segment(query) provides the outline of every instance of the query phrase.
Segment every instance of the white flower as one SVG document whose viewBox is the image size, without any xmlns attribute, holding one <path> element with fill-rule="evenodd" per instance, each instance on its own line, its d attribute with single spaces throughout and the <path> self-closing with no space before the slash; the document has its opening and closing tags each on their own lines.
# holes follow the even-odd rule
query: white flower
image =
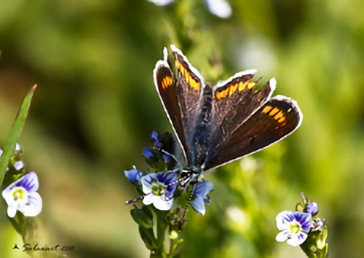
<svg viewBox="0 0 364 258">
<path fill-rule="evenodd" d="M 278 242 L 283 242 L 287 239 L 287 244 L 294 246 L 297 246 L 303 243 L 307 238 L 307 234 L 310 230 L 311 224 L 311 219 L 312 217 L 310 213 L 306 213 L 298 211 L 294 212 L 290 211 L 283 211 L 277 215 L 276 219 L 278 230 L 284 230 L 275 237 Z"/>
<path fill-rule="evenodd" d="M 210 12 L 217 16 L 221 18 L 227 18 L 231 16 L 232 11 L 230 6 L 229 3 L 224 0 L 204 0 L 205 3 Z"/>
<path fill-rule="evenodd" d="M 143 202 L 146 206 L 153 203 L 154 207 L 160 210 L 170 210 L 173 204 L 173 194 L 176 188 L 177 177 L 178 179 L 177 173 L 173 172 L 159 172 L 157 173 L 151 173 L 147 175 L 142 177 L 141 180 L 143 187 L 143 191 L 146 195 L 143 200 Z M 171 185 L 174 181 L 176 183 Z"/>
<path fill-rule="evenodd" d="M 162 6 L 170 4 L 174 2 L 176 0 L 149 0 L 147 1 L 152 2 L 157 5 Z"/>
<path fill-rule="evenodd" d="M 25 215 L 29 217 L 36 216 L 41 212 L 42 208 L 42 200 L 39 194 L 36 192 L 39 188 L 39 184 L 37 176 L 34 172 L 30 172 L 13 183 L 8 186 L 2 193 L 2 195 L 6 201 L 8 205 L 7 213 L 10 218 L 15 216 L 17 209 Z"/>
</svg>

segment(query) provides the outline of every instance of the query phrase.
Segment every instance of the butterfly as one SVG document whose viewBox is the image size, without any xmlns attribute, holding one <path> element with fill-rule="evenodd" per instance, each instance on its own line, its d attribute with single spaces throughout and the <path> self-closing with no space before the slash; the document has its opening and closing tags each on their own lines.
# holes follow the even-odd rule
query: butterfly
<svg viewBox="0 0 364 258">
<path fill-rule="evenodd" d="M 276 81 L 274 77 L 256 91 L 255 88 L 259 80 L 253 80 L 256 70 L 252 69 L 237 73 L 225 81 L 219 83 L 213 88 L 210 83 L 205 83 L 203 78 L 200 74 L 188 61 L 181 51 L 173 45 L 170 45 L 174 61 L 174 68 L 166 47 L 163 51 L 164 59 L 157 62 L 153 71 L 154 81 L 160 99 L 182 149 L 185 166 L 182 168 L 180 186 L 185 189 L 190 185 L 202 180 L 205 171 L 215 168 L 261 150 L 281 140 L 295 131 L 301 124 L 303 116 L 298 105 L 293 99 L 280 95 L 270 98 L 276 86 Z"/>
</svg>

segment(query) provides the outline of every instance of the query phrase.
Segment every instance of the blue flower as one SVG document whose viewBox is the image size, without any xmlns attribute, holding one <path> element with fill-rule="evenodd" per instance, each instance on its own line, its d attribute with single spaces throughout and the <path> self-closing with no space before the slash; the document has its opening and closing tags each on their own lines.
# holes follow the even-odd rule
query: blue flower
<svg viewBox="0 0 364 258">
<path fill-rule="evenodd" d="M 39 184 L 37 176 L 34 172 L 30 172 L 13 183 L 8 186 L 2 193 L 3 198 L 4 198 L 8 205 L 7 213 L 9 217 L 13 218 L 18 210 L 28 217 L 37 216 L 41 212 L 42 208 L 42 200 L 39 194 L 36 192 L 39 188 Z"/>
<path fill-rule="evenodd" d="M 146 160 L 149 165 L 152 165 L 158 161 L 158 158 L 156 154 L 150 149 L 145 147 L 143 150 L 143 156 L 144 156 Z"/>
<path fill-rule="evenodd" d="M 143 176 L 143 172 L 142 171 L 138 171 L 134 165 L 133 168 L 133 169 L 129 171 L 124 171 L 125 175 L 129 180 L 133 182 L 133 183 L 140 184 L 141 178 Z"/>
<path fill-rule="evenodd" d="M 154 207 L 160 210 L 170 210 L 173 204 L 173 194 L 176 188 L 177 178 L 178 178 L 177 173 L 173 172 L 160 172 L 156 173 L 151 173 L 147 175 L 142 177 L 141 182 L 143 186 L 143 191 L 146 195 L 143 200 L 144 205 L 149 205 L 153 203 Z M 176 184 L 170 184 L 174 182 Z"/>
<path fill-rule="evenodd" d="M 152 140 L 157 141 L 158 141 L 159 135 L 159 133 L 155 131 L 153 131 L 151 135 Z"/>
<path fill-rule="evenodd" d="M 304 212 L 310 213 L 313 217 L 314 216 L 318 213 L 318 204 L 315 202 L 311 202 L 307 204 L 306 205 L 304 209 Z"/>
<path fill-rule="evenodd" d="M 279 242 L 284 242 L 286 239 L 288 244 L 293 246 L 297 246 L 303 243 L 307 238 L 307 234 L 310 230 L 311 226 L 311 219 L 312 217 L 310 213 L 306 213 L 298 211 L 294 212 L 290 211 L 283 211 L 277 215 L 276 220 L 278 229 L 283 231 L 276 236 L 276 240 Z"/>
<path fill-rule="evenodd" d="M 210 199 L 208 195 L 210 192 L 214 190 L 213 185 L 211 182 L 206 181 L 202 181 L 198 183 L 197 182 L 196 187 L 194 193 L 196 196 L 196 197 L 191 203 L 191 204 L 195 211 L 203 215 L 205 214 L 205 202 L 209 204 L 210 204 Z"/>
</svg>

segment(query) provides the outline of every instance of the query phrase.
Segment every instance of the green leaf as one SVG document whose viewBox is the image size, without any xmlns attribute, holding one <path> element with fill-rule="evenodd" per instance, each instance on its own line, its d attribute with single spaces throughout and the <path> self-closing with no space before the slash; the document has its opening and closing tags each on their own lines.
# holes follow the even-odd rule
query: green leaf
<svg viewBox="0 0 364 258">
<path fill-rule="evenodd" d="M 6 144 L 4 150 L 2 157 L 0 159 L 0 185 L 2 185 L 3 181 L 6 171 L 6 166 L 7 168 L 14 151 L 15 145 L 19 137 L 25 122 L 28 112 L 32 98 L 34 92 L 37 86 L 38 85 L 34 85 L 30 90 L 28 94 L 25 97 L 21 106 L 18 114 L 13 125 L 10 135 Z"/>
<path fill-rule="evenodd" d="M 155 250 L 157 247 L 156 238 L 155 240 L 153 229 L 150 228 L 148 229 L 141 226 L 139 226 L 139 232 L 142 239 L 144 243 L 147 248 L 147 249 L 151 250 Z"/>
<path fill-rule="evenodd" d="M 130 212 L 133 219 L 137 224 L 148 229 L 153 227 L 153 216 L 149 209 L 143 207 L 143 209 L 133 208 Z"/>
</svg>

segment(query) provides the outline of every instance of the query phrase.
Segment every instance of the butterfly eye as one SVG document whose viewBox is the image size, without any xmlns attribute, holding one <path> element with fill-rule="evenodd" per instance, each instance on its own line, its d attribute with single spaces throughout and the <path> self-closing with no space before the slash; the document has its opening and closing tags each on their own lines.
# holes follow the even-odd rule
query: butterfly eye
<svg viewBox="0 0 364 258">
<path fill-rule="evenodd" d="M 181 173 L 181 178 L 183 178 L 188 177 L 189 173 L 188 171 L 183 170 Z"/>
</svg>

